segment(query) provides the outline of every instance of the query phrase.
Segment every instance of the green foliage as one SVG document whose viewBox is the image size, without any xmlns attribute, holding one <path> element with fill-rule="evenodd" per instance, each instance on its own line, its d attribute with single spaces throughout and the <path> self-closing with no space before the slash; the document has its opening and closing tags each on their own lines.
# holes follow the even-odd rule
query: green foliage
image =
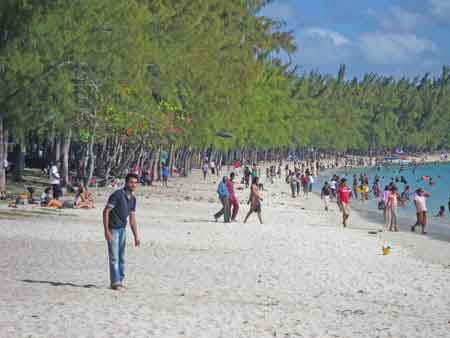
<svg viewBox="0 0 450 338">
<path fill-rule="evenodd" d="M 450 140 L 450 70 L 445 66 L 440 78 L 403 79 L 397 80 L 370 74 L 359 80 L 345 80 L 345 66 L 341 66 L 335 79 L 314 73 L 299 75 L 292 68 L 273 57 L 274 52 L 294 53 L 295 49 L 291 32 L 283 32 L 283 23 L 256 15 L 269 0 L 128 0 L 73 0 L 22 1 L 6 0 L 0 3 L 0 113 L 6 117 L 6 125 L 16 135 L 22 137 L 31 131 L 40 133 L 61 132 L 69 127 L 78 131 L 72 134 L 78 141 L 101 140 L 106 136 L 117 135 L 131 143 L 139 143 L 151 147 L 169 143 L 192 148 L 204 148 L 212 145 L 219 149 L 240 148 L 254 148 L 311 147 L 341 150 L 395 147 L 434 148 L 448 145 Z M 216 137 L 218 131 L 230 132 L 234 136 L 231 140 Z"/>
</svg>

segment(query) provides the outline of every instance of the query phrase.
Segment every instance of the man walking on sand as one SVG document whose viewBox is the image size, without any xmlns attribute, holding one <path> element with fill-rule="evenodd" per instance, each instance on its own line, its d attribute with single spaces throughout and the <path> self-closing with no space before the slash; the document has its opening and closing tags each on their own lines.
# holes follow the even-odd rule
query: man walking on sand
<svg viewBox="0 0 450 338">
<path fill-rule="evenodd" d="M 109 198 L 103 212 L 103 221 L 105 237 L 108 244 L 109 264 L 111 289 L 116 290 L 124 290 L 123 282 L 125 275 L 125 257 L 126 235 L 126 227 L 128 218 L 134 237 L 134 243 L 137 248 L 140 244 L 140 240 L 138 234 L 135 215 L 136 207 L 136 200 L 134 192 L 138 184 L 138 175 L 130 173 L 126 176 L 124 188 L 115 191 Z"/>
<path fill-rule="evenodd" d="M 217 191 L 220 201 L 222 205 L 222 209 L 214 215 L 214 218 L 216 222 L 223 214 L 224 217 L 224 222 L 229 224 L 230 220 L 230 209 L 229 200 L 230 196 L 228 191 L 227 186 L 228 177 L 224 176 L 218 186 Z"/>
<path fill-rule="evenodd" d="M 350 198 L 350 194 L 351 192 L 349 187 L 347 186 L 345 178 L 342 178 L 339 185 L 337 193 L 338 203 L 340 209 L 342 214 L 342 223 L 345 228 L 347 225 L 347 220 L 349 217 L 349 209 L 348 207 Z"/>
<path fill-rule="evenodd" d="M 239 203 L 234 191 L 234 182 L 235 174 L 233 171 L 226 183 L 226 186 L 229 193 L 229 204 L 231 217 L 231 221 L 235 223 L 236 219 L 238 213 L 239 207 Z"/>
</svg>

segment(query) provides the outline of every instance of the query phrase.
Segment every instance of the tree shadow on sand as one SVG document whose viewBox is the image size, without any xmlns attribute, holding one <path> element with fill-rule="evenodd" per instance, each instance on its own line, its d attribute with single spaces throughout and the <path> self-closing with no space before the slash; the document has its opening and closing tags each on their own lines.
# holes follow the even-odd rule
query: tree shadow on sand
<svg viewBox="0 0 450 338">
<path fill-rule="evenodd" d="M 77 284 L 69 282 L 58 282 L 52 281 L 38 280 L 25 279 L 20 281 L 25 283 L 40 284 L 48 284 L 52 286 L 67 286 L 79 288 L 99 288 L 99 287 L 93 284 L 87 284 L 81 285 L 83 284 Z"/>
</svg>

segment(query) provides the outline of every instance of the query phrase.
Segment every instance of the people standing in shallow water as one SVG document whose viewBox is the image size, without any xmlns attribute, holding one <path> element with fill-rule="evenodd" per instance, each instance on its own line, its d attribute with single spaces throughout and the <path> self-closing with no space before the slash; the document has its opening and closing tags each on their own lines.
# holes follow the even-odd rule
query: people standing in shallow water
<svg viewBox="0 0 450 338">
<path fill-rule="evenodd" d="M 353 185 L 352 183 L 353 191 L 352 189 L 353 196 L 355 200 L 358 200 L 358 189 L 359 191 L 358 183 L 358 179 L 356 174 L 354 174 L 353 177 Z"/>
<path fill-rule="evenodd" d="M 386 213 L 387 217 L 387 225 L 389 229 L 389 231 L 398 231 L 397 218 L 398 196 L 398 192 L 396 187 L 392 186 L 389 194 L 386 209 L 387 209 Z"/>
<path fill-rule="evenodd" d="M 427 232 L 425 230 L 427 223 L 427 213 L 426 198 L 430 196 L 429 194 L 424 192 L 425 191 L 421 188 L 420 188 L 416 190 L 416 193 L 413 200 L 416 208 L 416 213 L 417 219 L 416 224 L 411 227 L 411 231 L 415 232 L 415 227 L 417 226 L 421 226 L 422 228 L 422 234 L 426 234 Z"/>
<path fill-rule="evenodd" d="M 263 223 L 261 215 L 261 202 L 263 199 L 261 194 L 258 189 L 259 183 L 259 179 L 258 177 L 254 177 L 252 181 L 251 190 L 249 199 L 250 209 L 246 216 L 244 220 L 244 223 L 246 223 L 249 217 L 253 212 L 257 213 L 257 214 L 260 224 L 264 224 Z"/>
<path fill-rule="evenodd" d="M 440 206 L 438 213 L 434 216 L 437 217 L 444 217 L 445 215 L 445 208 L 444 206 Z"/>
</svg>

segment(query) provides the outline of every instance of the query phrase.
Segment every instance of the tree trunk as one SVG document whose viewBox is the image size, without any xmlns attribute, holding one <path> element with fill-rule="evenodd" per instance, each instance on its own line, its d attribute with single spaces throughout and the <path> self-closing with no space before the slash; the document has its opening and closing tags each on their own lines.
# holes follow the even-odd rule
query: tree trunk
<svg viewBox="0 0 450 338">
<path fill-rule="evenodd" d="M 174 161 L 174 147 L 172 143 L 170 143 L 169 149 L 169 153 L 168 157 L 169 161 L 168 163 L 169 171 L 169 175 L 172 176 Z"/>
<path fill-rule="evenodd" d="M 5 137 L 4 128 L 3 117 L 0 116 L 0 197 L 4 197 L 4 195 L 6 192 L 6 175 L 5 168 L 4 164 L 7 157 L 7 149 L 6 145 L 8 140 Z"/>
<path fill-rule="evenodd" d="M 95 141 L 95 128 L 94 130 L 91 134 L 87 152 L 88 156 L 87 169 L 87 185 L 89 185 L 93 176 L 95 165 L 94 143 Z"/>
<path fill-rule="evenodd" d="M 57 165 L 59 165 L 59 162 L 61 158 L 61 137 L 58 135 L 55 139 L 55 155 L 54 159 Z"/>
<path fill-rule="evenodd" d="M 69 173 L 69 153 L 71 142 L 72 131 L 70 127 L 69 129 L 68 127 L 66 135 L 64 137 L 62 145 L 62 171 L 61 169 L 62 177 L 62 181 L 64 186 L 70 184 Z"/>
<path fill-rule="evenodd" d="M 13 173 L 14 181 L 19 182 L 23 181 L 23 174 L 25 166 L 25 147 L 23 143 L 23 142 L 19 143 L 16 143 L 16 144 L 14 148 L 14 168 Z"/>
</svg>

